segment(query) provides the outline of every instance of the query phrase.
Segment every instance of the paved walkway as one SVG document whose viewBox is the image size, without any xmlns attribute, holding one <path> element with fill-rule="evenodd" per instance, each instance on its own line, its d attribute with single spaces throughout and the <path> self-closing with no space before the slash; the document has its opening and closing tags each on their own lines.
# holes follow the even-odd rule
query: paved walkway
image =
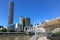
<svg viewBox="0 0 60 40">
<path fill-rule="evenodd" d="M 43 36 L 37 39 L 38 40 L 50 40 L 46 38 L 46 36 Z"/>
<path fill-rule="evenodd" d="M 46 38 L 46 34 L 42 33 L 43 34 L 37 34 L 31 37 L 29 40 L 50 40 Z"/>
</svg>

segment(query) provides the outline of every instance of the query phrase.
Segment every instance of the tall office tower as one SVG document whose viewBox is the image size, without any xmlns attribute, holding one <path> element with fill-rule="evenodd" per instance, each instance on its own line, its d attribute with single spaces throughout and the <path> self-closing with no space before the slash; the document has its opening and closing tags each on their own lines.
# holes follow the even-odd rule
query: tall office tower
<svg viewBox="0 0 60 40">
<path fill-rule="evenodd" d="M 10 2 L 9 6 L 9 10 L 8 19 L 8 25 L 13 24 L 13 20 L 14 12 L 14 2 Z"/>
<path fill-rule="evenodd" d="M 25 26 L 25 20 L 21 15 L 20 20 L 20 24 L 23 26 L 23 30 Z"/>
<path fill-rule="evenodd" d="M 30 24 L 30 18 L 25 18 L 25 26 L 29 26 Z"/>
</svg>

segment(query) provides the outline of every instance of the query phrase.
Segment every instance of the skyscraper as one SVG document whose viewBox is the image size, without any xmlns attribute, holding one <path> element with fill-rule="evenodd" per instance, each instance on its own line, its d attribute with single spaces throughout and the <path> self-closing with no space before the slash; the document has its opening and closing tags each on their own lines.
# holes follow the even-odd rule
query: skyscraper
<svg viewBox="0 0 60 40">
<path fill-rule="evenodd" d="M 30 18 L 25 18 L 25 26 L 29 26 L 30 24 Z"/>
<path fill-rule="evenodd" d="M 21 15 L 20 20 L 20 24 L 24 25 L 23 26 L 23 27 L 31 25 L 30 24 L 30 18 L 23 18 Z"/>
<path fill-rule="evenodd" d="M 22 26 L 24 31 L 25 31 L 27 26 L 31 26 L 30 22 L 30 18 L 23 18 L 21 15 L 20 19 L 20 23 Z"/>
<path fill-rule="evenodd" d="M 10 2 L 9 6 L 9 10 L 8 19 L 8 25 L 13 24 L 13 20 L 14 12 L 14 2 Z"/>
<path fill-rule="evenodd" d="M 20 20 L 20 24 L 23 26 L 23 30 L 25 26 L 25 20 L 21 15 Z"/>
</svg>

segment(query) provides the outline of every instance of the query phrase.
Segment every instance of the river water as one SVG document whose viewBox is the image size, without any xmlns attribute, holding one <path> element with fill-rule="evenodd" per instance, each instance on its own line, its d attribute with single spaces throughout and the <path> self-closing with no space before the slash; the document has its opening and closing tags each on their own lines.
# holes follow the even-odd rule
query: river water
<svg viewBox="0 0 60 40">
<path fill-rule="evenodd" d="M 0 36 L 0 40 L 28 40 L 32 37 L 31 36 L 25 35 L 20 35 L 18 36 Z"/>
</svg>

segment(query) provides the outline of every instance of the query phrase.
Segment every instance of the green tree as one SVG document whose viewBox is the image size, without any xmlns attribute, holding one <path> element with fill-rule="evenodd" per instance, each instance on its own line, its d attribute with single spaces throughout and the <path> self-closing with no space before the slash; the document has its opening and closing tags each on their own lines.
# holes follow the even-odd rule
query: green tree
<svg viewBox="0 0 60 40">
<path fill-rule="evenodd" d="M 13 29 L 9 29 L 8 32 L 15 32 L 15 30 Z"/>
<path fill-rule="evenodd" d="M 18 31 L 21 32 L 25 32 L 22 30 Z"/>
<path fill-rule="evenodd" d="M 55 34 L 59 34 L 60 36 L 60 32 L 56 32 Z"/>
<path fill-rule="evenodd" d="M 7 32 L 7 29 L 6 28 L 2 28 L 4 29 L 0 30 L 0 32 Z"/>
</svg>

